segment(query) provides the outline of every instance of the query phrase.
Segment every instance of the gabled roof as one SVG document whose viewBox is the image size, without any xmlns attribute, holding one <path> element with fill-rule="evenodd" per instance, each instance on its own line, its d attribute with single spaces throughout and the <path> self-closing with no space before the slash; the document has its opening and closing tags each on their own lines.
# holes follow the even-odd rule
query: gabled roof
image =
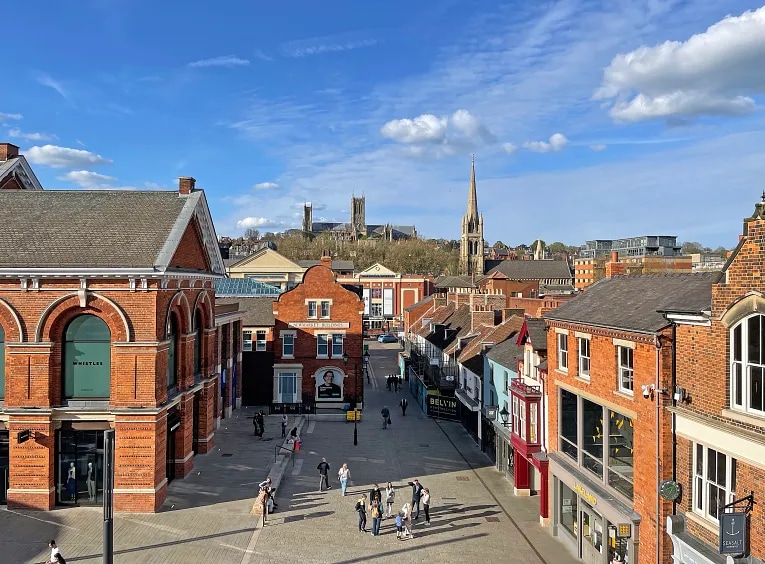
<svg viewBox="0 0 765 564">
<path fill-rule="evenodd" d="M 505 275 L 511 280 L 531 280 L 554 279 L 561 279 L 572 278 L 572 274 L 567 262 L 563 261 L 549 260 L 507 260 L 500 262 L 488 272 L 489 275 L 496 271 L 500 272 Z"/>
<path fill-rule="evenodd" d="M 194 222 L 198 225 L 201 244 L 212 274 L 226 275 L 207 202 L 203 190 L 195 190 L 186 196 L 174 191 L 84 190 L 0 190 L 0 208 L 3 217 L 0 232 L 0 272 L 58 272 L 65 270 L 69 273 L 119 270 L 123 274 L 157 274 L 180 269 L 169 266 L 188 227 Z"/>
<path fill-rule="evenodd" d="M 269 247 L 264 247 L 228 265 L 228 269 L 248 266 L 259 261 L 269 260 L 284 268 L 290 269 L 298 273 L 302 267 L 295 261 L 291 260 Z"/>
<path fill-rule="evenodd" d="M 278 296 L 224 297 L 216 297 L 215 305 L 239 303 L 239 311 L 243 313 L 242 322 L 242 327 L 272 327 L 276 324 L 273 312 L 273 303 Z"/>
<path fill-rule="evenodd" d="M 25 190 L 42 191 L 43 188 L 26 159 L 22 154 L 4 161 L 0 161 L 0 188 L 9 178 L 14 178 Z"/>
<path fill-rule="evenodd" d="M 511 337 L 517 334 L 521 329 L 524 321 L 522 317 L 513 316 L 497 326 L 489 325 L 482 325 L 477 328 L 476 335 L 463 349 L 458 356 L 458 362 L 475 374 L 479 376 L 483 374 L 483 361 L 482 350 L 485 343 L 495 346 L 508 340 L 515 342 Z"/>
<path fill-rule="evenodd" d="M 276 287 L 251 278 L 224 278 L 216 280 L 215 291 L 217 297 L 222 297 L 226 296 L 230 297 L 239 296 L 243 297 L 262 296 L 277 296 L 281 294 L 282 290 Z"/>
<path fill-rule="evenodd" d="M 438 308 L 430 314 L 430 323 L 433 324 L 438 323 L 443 324 L 454 312 L 456 308 L 455 304 L 452 302 Z M 422 337 L 427 337 L 430 333 L 430 324 L 425 325 L 415 329 L 415 332 Z M 427 315 L 424 315 L 422 319 L 427 319 Z"/>
<path fill-rule="evenodd" d="M 542 318 L 525 318 L 524 327 L 519 335 L 518 344 L 520 345 L 524 344 L 529 339 L 535 351 L 547 351 L 547 341 L 546 324 Z"/>
<path fill-rule="evenodd" d="M 634 275 L 616 276 L 609 279 L 602 279 L 589 287 L 585 292 L 543 315 L 546 319 L 642 333 L 655 333 L 669 324 L 660 311 L 689 312 L 699 312 L 711 309 L 712 285 L 718 275 L 715 271 L 694 273 Z"/>
<path fill-rule="evenodd" d="M 517 371 L 517 361 L 523 358 L 523 347 L 518 344 L 517 339 L 513 338 L 508 339 L 495 345 L 486 353 L 486 357 L 500 365 L 513 371 Z"/>
<path fill-rule="evenodd" d="M 376 263 L 365 269 L 358 274 L 359 277 L 364 276 L 397 276 L 398 274 L 386 267 L 380 263 Z"/>
<path fill-rule="evenodd" d="M 354 265 L 353 261 L 345 260 L 332 260 L 331 271 L 354 271 Z M 320 260 L 297 260 L 296 263 L 301 267 L 306 269 L 315 266 L 322 264 Z"/>
<path fill-rule="evenodd" d="M 475 284 L 470 276 L 443 276 L 435 280 L 435 287 L 440 289 L 457 288 L 475 288 Z"/>
<path fill-rule="evenodd" d="M 403 309 L 406 311 L 412 311 L 417 308 L 425 304 L 433 301 L 433 296 L 431 296 L 433 295 L 427 296 L 414 304 Z"/>
</svg>

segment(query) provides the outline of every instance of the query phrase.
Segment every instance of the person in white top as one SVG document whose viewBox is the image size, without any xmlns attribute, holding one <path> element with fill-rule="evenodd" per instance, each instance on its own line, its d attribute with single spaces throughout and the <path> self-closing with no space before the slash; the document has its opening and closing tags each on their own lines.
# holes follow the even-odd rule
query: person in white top
<svg viewBox="0 0 765 564">
<path fill-rule="evenodd" d="M 57 564 L 58 560 L 56 555 L 60 553 L 60 551 L 56 544 L 55 540 L 51 540 L 48 545 L 51 550 L 50 560 L 49 558 L 48 564 Z"/>
<path fill-rule="evenodd" d="M 392 517 L 392 509 L 395 502 L 395 491 L 393 487 L 391 482 L 388 482 L 385 492 L 386 494 L 386 517 Z"/>
<path fill-rule="evenodd" d="M 347 463 L 343 463 L 342 467 L 338 471 L 338 478 L 340 482 L 341 486 L 342 496 L 346 496 L 347 484 L 350 477 L 350 472 Z"/>
<path fill-rule="evenodd" d="M 429 512 L 430 504 L 430 494 L 428 488 L 424 488 L 422 493 L 421 500 L 423 507 L 425 515 L 425 519 L 426 525 L 430 525 L 430 516 Z"/>
</svg>

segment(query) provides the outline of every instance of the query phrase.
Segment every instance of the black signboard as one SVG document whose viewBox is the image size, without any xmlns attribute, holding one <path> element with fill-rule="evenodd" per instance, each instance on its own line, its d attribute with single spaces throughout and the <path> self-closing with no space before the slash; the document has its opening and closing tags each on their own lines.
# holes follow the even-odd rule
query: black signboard
<svg viewBox="0 0 765 564">
<path fill-rule="evenodd" d="M 31 438 L 31 431 L 27 429 L 28 430 L 24 430 L 17 433 L 17 444 L 21 444 L 27 441 Z"/>
<path fill-rule="evenodd" d="M 719 552 L 722 554 L 745 554 L 746 550 L 747 530 L 747 513 L 743 512 L 733 512 L 729 513 L 721 513 L 719 521 Z"/>
<path fill-rule="evenodd" d="M 427 416 L 442 419 L 456 421 L 460 420 L 458 413 L 458 401 L 456 397 L 450 397 L 428 394 L 427 398 L 426 411 Z"/>
</svg>

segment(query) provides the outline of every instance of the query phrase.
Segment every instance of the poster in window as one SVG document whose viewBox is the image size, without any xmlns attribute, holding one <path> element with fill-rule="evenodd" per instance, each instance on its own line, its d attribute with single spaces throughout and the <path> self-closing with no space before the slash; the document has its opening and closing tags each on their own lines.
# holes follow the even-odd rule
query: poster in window
<svg viewBox="0 0 765 564">
<path fill-rule="evenodd" d="M 316 382 L 317 388 L 316 398 L 320 399 L 342 399 L 342 395 L 343 373 L 336 369 L 321 369 L 317 374 Z"/>
<path fill-rule="evenodd" d="M 393 288 L 384 288 L 383 291 L 383 315 L 390 316 L 394 315 L 393 308 Z"/>
<path fill-rule="evenodd" d="M 364 315 L 369 315 L 370 307 L 370 290 L 368 289 L 363 289 L 364 311 Z"/>
</svg>

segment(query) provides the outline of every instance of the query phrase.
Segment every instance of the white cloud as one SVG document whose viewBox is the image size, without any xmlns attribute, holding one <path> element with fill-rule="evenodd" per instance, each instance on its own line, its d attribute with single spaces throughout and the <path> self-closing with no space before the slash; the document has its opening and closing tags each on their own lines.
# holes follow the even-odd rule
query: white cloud
<svg viewBox="0 0 765 564">
<path fill-rule="evenodd" d="M 16 138 L 23 139 L 29 141 L 49 141 L 53 140 L 57 138 L 57 136 L 50 134 L 46 134 L 37 132 L 33 133 L 28 133 L 24 132 L 19 129 L 9 129 L 8 132 L 8 136 L 12 138 Z"/>
<path fill-rule="evenodd" d="M 118 180 L 114 177 L 86 170 L 73 170 L 61 176 L 57 177 L 57 179 L 76 183 L 84 187 L 87 186 L 103 182 L 113 182 Z"/>
<path fill-rule="evenodd" d="M 661 118 L 713 115 L 743 115 L 755 112 L 756 104 L 752 96 L 765 93 L 765 75 L 762 71 L 765 58 L 765 6 L 755 10 L 746 12 L 739 16 L 728 16 L 712 25 L 704 32 L 692 36 L 686 41 L 667 41 L 652 47 L 644 46 L 625 54 L 618 54 L 605 69 L 602 83 L 593 96 L 598 100 L 609 100 L 612 104 L 610 114 L 616 122 L 633 122 Z"/>
<path fill-rule="evenodd" d="M 273 57 L 270 56 L 263 51 L 259 49 L 255 49 L 253 52 L 253 56 L 257 59 L 268 62 L 273 61 Z"/>
<path fill-rule="evenodd" d="M 533 152 L 545 153 L 550 152 L 556 152 L 561 150 L 568 144 L 568 140 L 562 133 L 555 133 L 550 138 L 548 142 L 540 141 L 524 142 L 523 147 Z"/>
<path fill-rule="evenodd" d="M 381 134 L 385 137 L 403 143 L 441 142 L 445 139 L 448 119 L 430 114 L 423 114 L 413 119 L 406 118 L 388 121 L 381 129 Z"/>
<path fill-rule="evenodd" d="M 47 144 L 42 146 L 34 146 L 25 151 L 24 154 L 31 163 L 49 166 L 56 168 L 68 168 L 92 166 L 111 164 L 113 161 L 102 156 L 86 150 L 69 148 Z"/>
<path fill-rule="evenodd" d="M 604 144 L 594 144 L 589 146 L 590 149 L 596 152 L 599 152 L 605 150 L 607 146 Z"/>
<path fill-rule="evenodd" d="M 280 222 L 262 217 L 246 217 L 237 221 L 236 226 L 238 229 L 257 228 L 271 228 L 281 226 Z"/>
<path fill-rule="evenodd" d="M 476 116 L 464 109 L 459 109 L 449 116 L 437 116 L 433 114 L 422 114 L 412 119 L 406 118 L 388 121 L 380 130 L 381 136 L 409 146 L 400 153 L 410 157 L 439 156 L 455 154 L 460 151 L 469 149 L 479 144 L 490 143 L 496 140 L 494 136 L 480 121 Z M 439 146 L 435 151 L 433 145 Z"/>
<path fill-rule="evenodd" d="M 193 68 L 199 68 L 220 67 L 231 68 L 241 66 L 246 66 L 250 64 L 250 61 L 233 55 L 228 55 L 224 56 L 220 56 L 196 61 L 190 63 L 186 66 Z"/>
<path fill-rule="evenodd" d="M 281 50 L 284 55 L 288 57 L 298 58 L 326 53 L 339 52 L 374 46 L 377 44 L 377 40 L 365 36 L 359 32 L 353 33 L 339 34 L 328 36 L 311 38 L 283 43 L 281 46 Z"/>
<path fill-rule="evenodd" d="M 24 117 L 20 114 L 16 113 L 0 113 L 0 121 L 9 120 L 20 120 Z"/>
<path fill-rule="evenodd" d="M 502 149 L 506 154 L 511 155 L 517 152 L 518 151 L 518 147 L 512 143 L 506 142 L 508 143 L 503 143 L 501 146 Z"/>
<path fill-rule="evenodd" d="M 61 82 L 53 78 L 49 75 L 45 73 L 36 73 L 35 80 L 41 85 L 52 89 L 68 101 L 71 101 L 69 94 Z"/>
<path fill-rule="evenodd" d="M 259 190 L 269 190 L 276 189 L 280 186 L 277 183 L 268 181 L 267 182 L 263 182 L 255 184 L 252 189 Z"/>
</svg>

